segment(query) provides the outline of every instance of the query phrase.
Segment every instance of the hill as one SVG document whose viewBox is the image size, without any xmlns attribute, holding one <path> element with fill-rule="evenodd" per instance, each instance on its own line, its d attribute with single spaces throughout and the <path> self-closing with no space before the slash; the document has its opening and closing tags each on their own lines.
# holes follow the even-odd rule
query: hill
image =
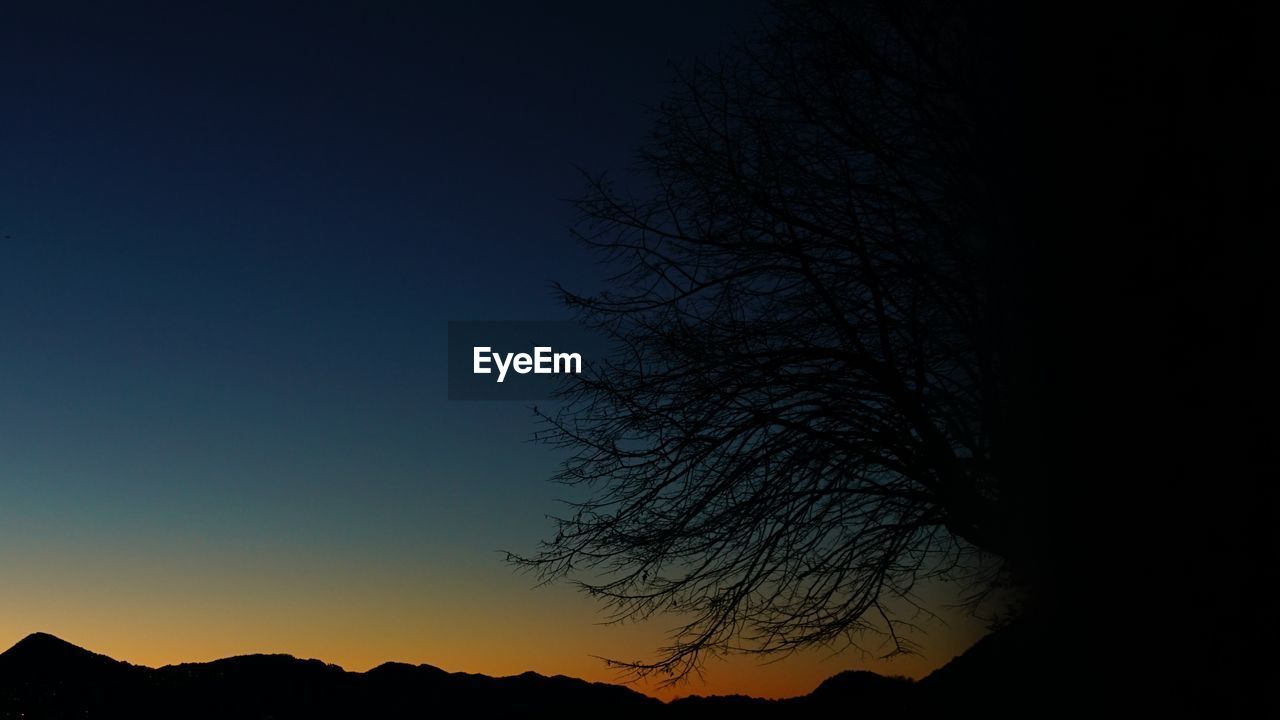
<svg viewBox="0 0 1280 720">
<path fill-rule="evenodd" d="M 490 715 L 501 713 L 607 718 L 688 717 L 728 713 L 740 718 L 787 717 L 830 712 L 919 716 L 962 707 L 980 708 L 985 716 L 1006 714 L 999 699 L 1015 696 L 1011 688 L 1026 689 L 1034 674 L 1025 663 L 1009 663 L 1009 656 L 1024 649 L 1018 635 L 1006 632 L 990 638 L 920 682 L 851 670 L 829 678 L 807 696 L 777 700 L 737 696 L 689 697 L 665 703 L 622 686 L 529 672 L 507 677 L 448 672 L 433 666 L 389 662 L 363 673 L 349 672 L 336 665 L 284 655 L 246 655 L 202 663 L 187 663 L 152 669 L 117 661 L 44 633 L 33 633 L 0 655 L 0 718 L 262 718 L 416 718 L 444 712 Z M 1023 667 L 1016 676 L 996 670 L 1000 667 Z"/>
</svg>

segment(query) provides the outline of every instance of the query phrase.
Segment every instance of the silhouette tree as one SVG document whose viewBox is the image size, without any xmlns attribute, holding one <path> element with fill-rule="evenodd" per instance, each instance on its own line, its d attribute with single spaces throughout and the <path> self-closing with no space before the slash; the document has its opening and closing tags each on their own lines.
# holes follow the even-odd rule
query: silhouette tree
<svg viewBox="0 0 1280 720">
<path fill-rule="evenodd" d="M 572 451 L 557 480 L 589 489 L 535 556 L 512 558 L 548 580 L 566 578 L 607 603 L 615 620 L 643 619 L 667 611 L 683 618 L 668 647 L 654 661 L 617 663 L 641 676 L 657 673 L 674 682 L 697 670 L 708 652 L 782 653 L 817 644 L 846 643 L 867 647 L 867 633 L 882 635 L 891 653 L 915 649 L 904 629 L 924 611 L 915 592 L 929 578 L 965 580 L 976 598 L 1000 579 L 1017 576 L 1025 548 L 1015 518 L 1023 509 L 1003 461 L 1007 372 L 1001 343 L 999 199 L 989 162 L 987 59 L 980 51 L 981 15 L 966 7 L 931 3 L 800 3 L 777 4 L 770 24 L 719 63 L 682 72 L 640 160 L 651 185 L 638 195 L 624 193 L 605 177 L 590 178 L 577 233 L 620 269 L 609 290 L 589 297 L 562 290 L 565 301 L 616 343 L 614 357 L 564 388 L 561 409 L 546 414 L 541 439 Z"/>
</svg>

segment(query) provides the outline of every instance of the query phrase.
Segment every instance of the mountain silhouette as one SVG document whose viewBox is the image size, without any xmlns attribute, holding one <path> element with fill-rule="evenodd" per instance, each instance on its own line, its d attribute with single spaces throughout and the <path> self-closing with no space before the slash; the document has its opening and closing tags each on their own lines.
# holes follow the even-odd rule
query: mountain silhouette
<svg viewBox="0 0 1280 720">
<path fill-rule="evenodd" d="M 317 660 L 262 654 L 226 658 L 205 663 L 186 663 L 153 669 L 129 664 L 92 652 L 45 633 L 33 633 L 0 655 L 0 718 L 142 717 L 241 718 L 420 717 L 429 713 L 453 709 L 480 712 L 552 711 L 569 718 L 604 712 L 620 717 L 648 716 L 662 702 L 624 687 L 529 672 L 508 678 L 448 672 L 432 666 L 388 662 L 362 674 Z"/>
<path fill-rule="evenodd" d="M 47 633 L 37 632 L 28 636 L 0 655 L 0 673 L 7 678 L 14 675 L 29 674 L 33 676 L 50 671 L 65 673 L 82 673 L 127 671 L 131 666 L 103 655 L 97 654 L 74 645 Z"/>
<path fill-rule="evenodd" d="M 837 711 L 865 713 L 892 712 L 909 716 L 973 706 L 989 716 L 1002 714 L 991 699 L 1008 696 L 1008 684 L 1025 688 L 1028 674 L 1016 679 L 1000 668 L 1028 665 L 1008 660 L 1027 646 L 1026 638 L 1012 631 L 993 635 L 920 682 L 863 671 L 846 671 L 830 677 L 808 695 L 774 701 L 744 696 L 686 697 L 666 703 L 622 686 L 529 672 L 507 677 L 448 672 L 435 666 L 388 662 L 360 674 L 329 663 L 278 654 L 259 654 L 153 668 L 133 665 L 92 652 L 45 633 L 33 633 L 0 655 L 0 718 L 262 718 L 411 718 L 443 712 L 549 714 L 564 718 L 606 715 L 610 718 L 693 717 L 711 713 L 731 713 L 739 718 L 788 717 L 801 713 Z"/>
</svg>

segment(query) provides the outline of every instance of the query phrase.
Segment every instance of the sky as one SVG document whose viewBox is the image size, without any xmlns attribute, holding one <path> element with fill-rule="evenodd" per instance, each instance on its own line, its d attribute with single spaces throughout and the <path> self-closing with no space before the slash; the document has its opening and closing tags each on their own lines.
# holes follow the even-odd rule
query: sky
<svg viewBox="0 0 1280 720">
<path fill-rule="evenodd" d="M 286 652 L 362 671 L 388 660 L 430 663 L 448 670 L 508 674 L 531 670 L 609 681 L 617 677 L 594 656 L 651 657 L 673 620 L 609 627 L 594 602 L 563 586 L 540 588 L 503 562 L 502 550 L 532 550 L 564 490 L 547 481 L 560 459 L 555 450 L 529 442 L 536 424 L 526 403 L 447 401 L 444 365 L 447 320 L 565 320 L 549 284 L 589 290 L 603 281 L 596 259 L 568 236 L 583 169 L 626 176 L 677 64 L 713 58 L 755 21 L 756 3 L 429 3 L 305 4 L 35 4 L 7 8 L 0 26 L 0 647 L 38 630 L 132 663 L 159 665 L 255 652 Z M 977 621 L 947 614 L 948 624 L 928 623 L 924 656 L 885 662 L 816 650 L 768 666 L 750 657 L 710 664 L 705 680 L 653 694 L 730 693 L 782 696 L 806 693 L 832 673 L 855 667 L 918 677 L 964 650 L 982 631 Z"/>
</svg>

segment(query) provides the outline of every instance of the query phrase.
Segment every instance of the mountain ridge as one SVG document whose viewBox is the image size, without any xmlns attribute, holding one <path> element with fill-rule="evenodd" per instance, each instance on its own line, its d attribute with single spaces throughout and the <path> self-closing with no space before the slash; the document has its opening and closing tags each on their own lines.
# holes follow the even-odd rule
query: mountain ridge
<svg viewBox="0 0 1280 720">
<path fill-rule="evenodd" d="M 0 718 L 129 717 L 250 718 L 417 717 L 444 709 L 486 712 L 555 712 L 562 717 L 595 717 L 606 711 L 612 719 L 661 716 L 680 717 L 729 710 L 741 717 L 767 717 L 856 707 L 865 711 L 939 708 L 955 699 L 982 702 L 976 687 L 991 688 L 993 683 L 1026 681 L 992 669 L 1007 664 L 999 661 L 1024 645 L 1016 634 L 1001 631 L 997 640 L 988 639 L 920 681 L 855 670 L 836 673 L 806 695 L 774 700 L 745 696 L 688 696 L 665 702 L 624 686 L 529 671 L 507 677 L 448 671 L 432 665 L 389 661 L 359 673 L 313 658 L 302 659 L 283 653 L 245 654 L 204 662 L 176 663 L 153 668 L 115 660 L 43 632 L 31 633 L 0 655 Z"/>
</svg>

